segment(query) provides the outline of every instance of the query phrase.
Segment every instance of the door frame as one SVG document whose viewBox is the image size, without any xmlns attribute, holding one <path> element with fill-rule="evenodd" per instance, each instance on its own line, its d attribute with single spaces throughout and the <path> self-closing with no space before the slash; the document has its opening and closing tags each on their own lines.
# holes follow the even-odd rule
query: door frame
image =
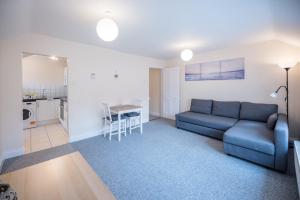
<svg viewBox="0 0 300 200">
<path fill-rule="evenodd" d="M 151 115 L 150 108 L 150 103 L 151 99 L 150 94 L 150 71 L 151 69 L 155 69 L 160 71 L 160 109 L 159 113 L 154 113 L 159 115 L 158 116 L 158 117 L 162 117 L 163 115 L 162 116 L 163 106 L 162 108 L 163 104 L 163 83 L 162 85 L 163 81 L 163 69 L 165 68 L 153 67 L 149 67 L 148 75 L 149 79 L 149 116 Z M 155 116 L 157 116 L 156 114 Z M 149 120 L 150 122 L 150 119 Z"/>
<path fill-rule="evenodd" d="M 176 115 L 179 111 L 180 113 L 180 96 L 181 98 L 180 91 L 180 81 L 181 83 L 180 74 L 180 67 L 174 66 L 176 67 L 171 67 L 165 68 L 161 71 L 163 72 L 162 75 L 163 80 L 162 83 L 162 89 L 163 93 L 162 98 L 162 117 L 175 120 L 175 113 Z M 178 105 L 177 109 L 174 114 L 169 114 L 165 112 L 166 104 L 166 91 L 165 93 L 166 87 L 166 83 L 164 79 L 165 75 L 166 77 L 166 71 L 169 69 L 175 69 L 177 70 L 178 82 L 177 81 L 178 87 L 178 92 L 177 97 L 175 97 Z"/>
</svg>

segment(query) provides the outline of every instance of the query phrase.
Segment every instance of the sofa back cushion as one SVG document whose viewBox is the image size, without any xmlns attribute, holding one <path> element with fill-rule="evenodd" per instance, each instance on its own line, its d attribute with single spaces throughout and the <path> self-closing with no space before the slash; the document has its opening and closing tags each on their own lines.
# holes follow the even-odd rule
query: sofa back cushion
<svg viewBox="0 0 300 200">
<path fill-rule="evenodd" d="M 194 99 L 192 99 L 191 104 L 190 111 L 193 112 L 207 114 L 211 114 L 212 106 L 212 102 L 214 101 L 210 100 Z"/>
<path fill-rule="evenodd" d="M 240 110 L 240 102 L 231 102 L 217 101 L 213 101 L 212 115 L 227 117 L 238 119 L 239 118 Z"/>
<path fill-rule="evenodd" d="M 254 121 L 267 122 L 268 119 L 270 115 L 271 115 L 278 112 L 278 105 L 274 104 L 261 104 L 245 102 L 242 102 L 241 104 L 240 119 L 243 120 L 250 120 Z"/>
<path fill-rule="evenodd" d="M 279 114 L 275 113 L 271 115 L 270 115 L 267 121 L 267 127 L 272 130 L 274 130 L 274 128 L 275 128 L 278 117 L 278 115 Z"/>
</svg>

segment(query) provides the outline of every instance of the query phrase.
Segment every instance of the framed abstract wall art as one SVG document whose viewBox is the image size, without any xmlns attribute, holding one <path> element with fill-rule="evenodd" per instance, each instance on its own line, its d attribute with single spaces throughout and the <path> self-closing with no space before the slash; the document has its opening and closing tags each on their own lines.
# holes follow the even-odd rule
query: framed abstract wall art
<svg viewBox="0 0 300 200">
<path fill-rule="evenodd" d="M 243 58 L 236 58 L 234 59 L 220 60 L 218 61 L 208 62 L 193 64 L 189 64 L 185 66 L 185 80 L 188 81 L 193 81 L 214 80 L 225 80 L 244 79 L 245 77 L 245 69 L 244 65 L 245 63 L 245 59 Z"/>
</svg>

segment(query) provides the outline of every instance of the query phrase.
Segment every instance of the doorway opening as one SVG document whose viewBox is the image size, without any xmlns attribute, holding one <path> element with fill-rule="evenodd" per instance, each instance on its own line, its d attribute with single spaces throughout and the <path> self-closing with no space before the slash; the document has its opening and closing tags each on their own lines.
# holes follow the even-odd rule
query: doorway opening
<svg viewBox="0 0 300 200">
<path fill-rule="evenodd" d="M 23 105 L 23 129 L 25 154 L 30 153 L 65 144 L 69 142 L 68 125 L 68 58 L 63 57 L 35 54 L 35 53 L 22 53 L 22 67 Z"/>
<path fill-rule="evenodd" d="M 157 68 L 150 68 L 149 71 L 149 115 L 149 119 L 150 121 L 158 119 L 161 117 L 162 103 L 162 91 L 161 93 L 162 88 L 161 81 L 162 83 L 162 78 L 161 69 Z"/>
</svg>

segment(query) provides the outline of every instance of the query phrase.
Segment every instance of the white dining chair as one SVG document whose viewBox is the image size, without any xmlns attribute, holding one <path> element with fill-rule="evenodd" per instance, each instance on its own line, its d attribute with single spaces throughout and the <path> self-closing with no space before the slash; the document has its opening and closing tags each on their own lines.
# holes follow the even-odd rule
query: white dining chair
<svg viewBox="0 0 300 200">
<path fill-rule="evenodd" d="M 109 140 L 111 140 L 111 137 L 114 135 L 118 135 L 118 142 L 119 140 L 120 142 L 122 133 L 126 136 L 126 116 L 122 115 L 121 118 L 120 122 L 119 122 L 118 119 L 118 115 L 114 114 L 112 116 L 109 104 L 105 103 L 102 103 L 104 110 L 104 137 L 106 137 L 106 135 L 108 127 L 109 127 Z M 119 124 L 120 123 L 121 128 L 121 129 L 120 133 L 118 130 Z"/>
<path fill-rule="evenodd" d="M 132 112 L 124 114 L 127 116 L 127 120 L 129 125 L 128 124 L 129 129 L 129 133 L 132 134 L 132 130 L 135 129 L 139 128 L 140 130 L 141 135 L 142 133 L 142 117 L 141 112 Z M 139 99 L 137 99 L 133 101 L 133 104 L 139 106 L 143 107 L 143 100 Z"/>
</svg>

